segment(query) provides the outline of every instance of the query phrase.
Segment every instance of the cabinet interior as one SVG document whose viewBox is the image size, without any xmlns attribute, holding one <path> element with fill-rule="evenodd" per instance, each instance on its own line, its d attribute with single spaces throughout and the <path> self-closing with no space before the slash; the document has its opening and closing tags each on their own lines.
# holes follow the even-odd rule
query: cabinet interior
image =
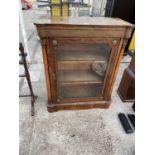
<svg viewBox="0 0 155 155">
<path fill-rule="evenodd" d="M 108 62 L 109 57 L 111 49 L 108 45 L 104 44 L 80 44 L 75 43 L 77 44 L 64 44 L 58 45 L 55 52 L 56 54 L 57 72 L 57 76 L 58 94 L 59 98 L 76 98 L 93 97 L 97 97 L 102 95 L 103 84 L 105 75 L 102 76 L 96 73 L 93 69 L 92 65 L 95 64 L 107 64 Z M 106 67 L 105 69 L 105 74 L 106 72 Z"/>
</svg>

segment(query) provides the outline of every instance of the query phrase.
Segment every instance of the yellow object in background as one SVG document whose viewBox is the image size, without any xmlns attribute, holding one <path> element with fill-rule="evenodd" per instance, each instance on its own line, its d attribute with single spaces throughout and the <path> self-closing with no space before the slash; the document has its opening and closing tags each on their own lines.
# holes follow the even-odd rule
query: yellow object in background
<svg viewBox="0 0 155 155">
<path fill-rule="evenodd" d="M 53 17 L 58 16 L 58 17 L 61 16 L 61 11 L 60 13 L 61 9 L 60 11 L 60 6 L 52 6 L 51 9 L 51 16 L 55 16 Z"/>
<path fill-rule="evenodd" d="M 51 0 L 51 3 L 55 4 L 53 3 L 58 4 L 60 4 L 61 1 L 63 2 L 61 3 L 66 2 L 68 3 L 68 0 L 55 0 Z"/>
<path fill-rule="evenodd" d="M 63 0 L 61 5 L 61 0 L 51 0 L 51 16 L 55 17 L 56 15 L 57 17 L 64 16 L 69 16 L 69 5 L 68 0 L 63 1 L 65 0 Z"/>
<path fill-rule="evenodd" d="M 135 50 L 135 31 L 134 33 L 131 40 L 129 47 L 129 50 Z"/>
<path fill-rule="evenodd" d="M 54 4 L 60 4 L 60 0 L 51 0 L 51 3 Z"/>
<path fill-rule="evenodd" d="M 62 16 L 69 16 L 69 7 L 68 3 L 63 3 L 62 10 Z"/>
</svg>

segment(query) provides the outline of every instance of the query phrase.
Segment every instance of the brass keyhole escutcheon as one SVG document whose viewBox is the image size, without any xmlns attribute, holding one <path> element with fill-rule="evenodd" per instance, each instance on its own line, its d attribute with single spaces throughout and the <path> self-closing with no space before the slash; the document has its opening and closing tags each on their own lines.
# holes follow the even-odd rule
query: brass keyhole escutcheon
<svg viewBox="0 0 155 155">
<path fill-rule="evenodd" d="M 57 40 L 53 40 L 52 42 L 54 46 L 57 46 L 58 45 Z"/>
<path fill-rule="evenodd" d="M 113 42 L 113 45 L 115 45 L 117 44 L 117 40 L 113 40 L 112 44 Z"/>
</svg>

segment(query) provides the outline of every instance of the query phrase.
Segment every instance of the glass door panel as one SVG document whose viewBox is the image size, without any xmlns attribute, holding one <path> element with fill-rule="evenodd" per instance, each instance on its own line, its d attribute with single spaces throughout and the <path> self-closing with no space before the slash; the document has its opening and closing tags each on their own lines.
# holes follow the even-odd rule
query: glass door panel
<svg viewBox="0 0 155 155">
<path fill-rule="evenodd" d="M 106 73 L 107 66 L 111 50 L 111 48 L 106 44 L 80 44 L 75 44 L 67 43 L 69 44 L 64 44 L 58 45 L 56 49 L 55 48 L 57 67 L 57 82 L 58 98 L 62 99 L 69 98 L 93 98 L 102 96 L 104 78 Z"/>
</svg>

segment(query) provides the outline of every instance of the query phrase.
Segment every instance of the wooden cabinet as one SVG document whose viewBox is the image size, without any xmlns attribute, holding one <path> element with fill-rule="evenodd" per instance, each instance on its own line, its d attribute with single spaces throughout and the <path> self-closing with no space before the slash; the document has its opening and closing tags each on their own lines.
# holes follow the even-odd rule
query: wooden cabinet
<svg viewBox="0 0 155 155">
<path fill-rule="evenodd" d="M 48 93 L 48 103 L 47 107 L 49 112 L 55 111 L 63 109 L 74 109 L 101 108 L 108 108 L 110 103 L 112 90 L 118 69 L 119 63 L 127 41 L 131 34 L 133 27 L 133 25 L 124 21 L 117 19 L 98 17 L 93 18 L 91 17 L 59 17 L 55 18 L 47 17 L 41 17 L 35 24 L 37 28 L 38 34 L 41 38 L 42 48 L 45 70 L 47 91 Z"/>
<path fill-rule="evenodd" d="M 122 78 L 117 91 L 118 93 L 118 94 L 124 103 L 125 102 L 130 102 L 135 100 L 135 55 L 133 55 L 132 59 L 129 65 L 124 71 Z"/>
</svg>

